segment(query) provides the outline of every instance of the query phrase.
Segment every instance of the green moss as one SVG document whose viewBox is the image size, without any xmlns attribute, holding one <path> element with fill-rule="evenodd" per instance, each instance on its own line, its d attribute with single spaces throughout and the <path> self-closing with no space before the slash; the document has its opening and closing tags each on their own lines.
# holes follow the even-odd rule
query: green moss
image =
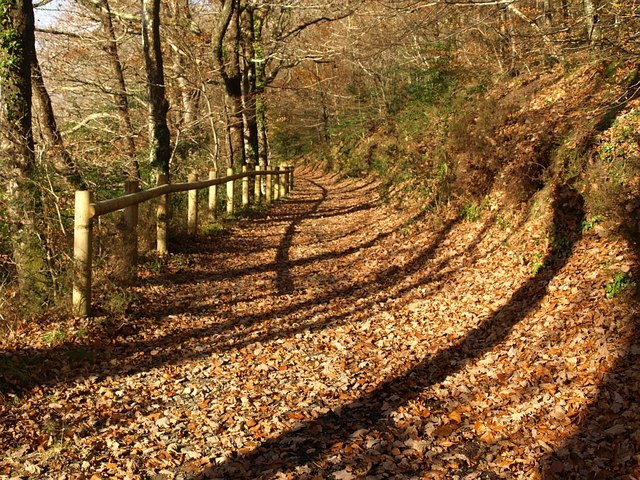
<svg viewBox="0 0 640 480">
<path fill-rule="evenodd" d="M 612 280 L 605 285 L 605 296 L 608 300 L 614 298 L 618 296 L 629 287 L 634 284 L 632 277 L 628 273 L 622 272 L 617 272 L 614 276 Z"/>
<path fill-rule="evenodd" d="M 470 202 L 463 205 L 462 210 L 462 214 L 464 218 L 467 222 L 472 223 L 477 221 L 481 218 L 484 207 L 483 203 Z"/>
<path fill-rule="evenodd" d="M 13 250 L 14 261 L 19 265 L 18 272 L 18 283 L 21 291 L 32 300 L 31 304 L 36 308 L 47 299 L 51 285 L 51 280 L 49 274 L 49 270 L 43 246 L 39 239 L 37 232 L 31 227 L 24 224 L 22 229 L 14 235 Z"/>
<path fill-rule="evenodd" d="M 14 72 L 20 68 L 23 51 L 22 39 L 18 31 L 14 28 L 11 16 L 11 12 L 15 7 L 15 2 L 8 0 L 0 0 L 0 51 L 2 55 L 0 58 L 0 78 L 4 79 L 9 77 L 10 72 Z"/>
<path fill-rule="evenodd" d="M 5 112 L 7 121 L 11 123 L 19 121 L 22 117 L 22 113 L 26 108 L 26 104 L 17 82 L 21 75 L 21 71 L 24 61 L 24 47 L 22 38 L 19 31 L 14 27 L 14 23 L 12 17 L 12 12 L 16 7 L 15 2 L 11 0 L 0 0 L 0 84 L 4 93 L 3 103 L 2 107 Z"/>
</svg>

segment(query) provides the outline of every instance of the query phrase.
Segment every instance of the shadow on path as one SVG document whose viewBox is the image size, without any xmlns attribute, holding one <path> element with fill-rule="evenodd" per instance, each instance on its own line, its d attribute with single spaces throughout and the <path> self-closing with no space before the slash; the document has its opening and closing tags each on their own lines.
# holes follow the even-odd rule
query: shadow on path
<svg viewBox="0 0 640 480">
<path fill-rule="evenodd" d="M 626 349 L 617 360 L 613 367 L 601 372 L 603 378 L 601 383 L 597 385 L 597 393 L 583 413 L 577 418 L 577 430 L 540 461 L 543 480 L 585 479 L 590 480 L 617 479 L 640 479 L 640 314 L 636 313 L 629 321 L 632 329 Z M 637 310 L 638 298 L 625 300 L 634 302 Z"/>
<path fill-rule="evenodd" d="M 300 223 L 316 214 L 323 202 L 327 200 L 328 190 L 318 183 L 312 180 L 306 180 L 322 192 L 321 197 L 313 202 L 310 209 L 304 213 L 293 218 L 288 226 L 278 247 L 275 261 L 276 275 L 277 273 L 276 284 L 276 292 L 281 295 L 292 293 L 294 289 L 294 285 L 291 275 L 291 268 L 289 264 L 289 253 L 297 227 L 299 227 Z"/>
<path fill-rule="evenodd" d="M 312 420 L 304 422 L 292 431 L 269 439 L 249 453 L 205 469 L 199 478 L 257 478 L 261 476 L 289 472 L 302 465 L 312 465 L 329 454 L 333 445 L 344 443 L 358 431 L 381 427 L 386 413 L 396 409 L 416 398 L 426 389 L 441 382 L 465 367 L 470 362 L 480 358 L 495 346 L 506 340 L 515 325 L 536 309 L 547 292 L 548 284 L 565 265 L 575 244 L 579 239 L 580 226 L 584 216 L 583 198 L 569 186 L 559 186 L 554 193 L 553 212 L 553 222 L 557 231 L 565 233 L 568 243 L 554 244 L 544 261 L 545 268 L 515 292 L 508 303 L 474 329 L 468 332 L 457 344 L 424 359 L 404 373 L 382 383 L 370 393 L 345 405 L 337 412 L 331 411 Z"/>
<path fill-rule="evenodd" d="M 155 367 L 202 357 L 214 352 L 271 339 L 280 334 L 285 335 L 292 334 L 304 328 L 321 329 L 342 317 L 333 315 L 325 321 L 319 321 L 314 314 L 338 297 L 352 297 L 357 294 L 353 285 L 344 288 L 322 291 L 319 295 L 281 306 L 277 304 L 258 313 L 245 315 L 230 311 L 216 321 L 199 328 L 181 328 L 169 329 L 169 333 L 160 337 L 142 338 L 137 335 L 147 321 L 158 322 L 173 314 L 212 315 L 220 317 L 217 304 L 212 304 L 206 309 L 194 309 L 199 300 L 185 292 L 180 306 L 157 305 L 153 304 L 144 305 L 145 316 L 120 325 L 108 321 L 90 334 L 85 342 L 70 340 L 51 346 L 22 348 L 0 353 L 0 393 L 22 394 L 37 386 L 64 384 L 88 376 L 127 375 L 149 370 Z M 380 240 L 392 234 L 394 229 L 377 235 L 371 240 L 335 254 L 329 253 L 292 262 L 287 258 L 296 226 L 320 207 L 327 196 L 327 190 L 311 179 L 310 183 L 321 189 L 321 199 L 315 193 L 313 203 L 301 203 L 312 208 L 297 215 L 297 221 L 290 225 L 278 248 L 279 263 L 269 263 L 266 271 L 273 271 L 277 265 L 283 265 L 278 280 L 282 290 L 290 288 L 290 275 L 287 269 L 294 265 L 302 265 L 320 260 L 337 258 L 367 249 Z M 241 337 L 234 326 L 250 327 L 279 316 L 284 317 L 293 313 L 302 323 L 301 327 L 276 329 L 251 337 Z M 234 279 L 239 276 L 264 271 L 264 267 L 260 265 L 254 269 L 222 271 L 196 276 L 189 273 L 172 275 L 169 284 L 186 284 L 189 277 L 192 284 L 201 280 Z M 401 272 L 382 270 L 370 281 L 357 287 L 373 287 L 392 273 L 400 278 Z M 206 350 L 181 349 L 181 345 L 208 338 Z M 427 250 L 432 253 L 447 233 L 445 228 Z M 149 352 L 162 349 L 164 353 L 151 356 Z M 273 221 L 279 221 L 277 211 Z M 157 323 L 157 327 L 163 328 L 162 323 Z M 222 300 L 230 305 L 234 302 Z"/>
<path fill-rule="evenodd" d="M 542 460 L 543 478 L 548 480 L 575 479 L 627 479 L 640 478 L 640 395 L 640 339 L 638 334 L 640 321 L 640 317 L 636 316 L 633 320 L 634 330 L 633 338 L 626 351 L 616 363 L 613 369 L 607 371 L 604 382 L 598 386 L 598 394 L 578 421 L 578 430 Z"/>
<path fill-rule="evenodd" d="M 137 337 L 138 324 L 122 327 L 117 335 L 128 340 L 113 339 L 108 343 L 101 337 L 92 344 L 79 345 L 73 342 L 67 342 L 46 348 L 26 348 L 11 352 L 10 357 L 0 358 L 0 377 L 12 379 L 9 384 L 25 390 L 41 385 L 52 385 L 73 381 L 78 378 L 93 375 L 129 375 L 163 365 L 203 357 L 214 351 L 222 351 L 232 348 L 240 348 L 259 341 L 263 342 L 276 338 L 284 338 L 304 330 L 318 331 L 345 318 L 352 310 L 338 314 L 319 316 L 337 298 L 359 299 L 365 297 L 369 301 L 359 304 L 359 309 L 365 308 L 377 300 L 368 298 L 379 293 L 382 286 L 390 281 L 401 282 L 407 272 L 417 271 L 432 257 L 460 219 L 452 219 L 443 226 L 431 242 L 403 269 L 393 266 L 377 271 L 370 280 L 336 289 L 330 289 L 315 296 L 282 306 L 276 305 L 269 309 L 252 314 L 239 315 L 233 312 L 216 323 L 199 328 L 176 329 L 161 338 L 143 339 Z M 272 328 L 255 336 L 249 336 L 246 332 L 238 334 L 237 327 L 248 329 L 277 317 L 284 318 L 295 313 L 295 325 Z M 194 340 L 198 341 L 207 337 L 207 348 L 198 350 L 180 349 L 177 356 L 171 350 Z M 189 313 L 188 304 L 178 308 L 162 310 L 164 315 Z M 33 367 L 40 367 L 37 376 L 22 376 L 21 370 L 28 371 Z M 167 352 L 155 355 L 147 354 L 155 349 Z M 130 360 L 141 353 L 146 353 L 135 361 Z M 444 268 L 445 264 L 441 262 L 437 266 Z M 370 246 L 368 241 L 361 249 Z M 148 311 L 155 314 L 150 305 Z M 218 310 L 214 304 L 212 310 Z"/>
</svg>

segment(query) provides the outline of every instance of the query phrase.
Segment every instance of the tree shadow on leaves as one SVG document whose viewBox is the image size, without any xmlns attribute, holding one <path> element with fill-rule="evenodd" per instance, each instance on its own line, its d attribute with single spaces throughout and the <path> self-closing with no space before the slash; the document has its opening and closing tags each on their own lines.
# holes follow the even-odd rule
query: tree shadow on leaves
<svg viewBox="0 0 640 480">
<path fill-rule="evenodd" d="M 241 348 L 255 342 L 289 336 L 306 329 L 317 331 L 342 320 L 347 314 L 317 314 L 338 298 L 357 298 L 370 291 L 379 291 L 381 285 L 391 279 L 401 280 L 407 272 L 394 266 L 379 271 L 367 282 L 329 289 L 309 298 L 280 306 L 276 304 L 270 308 L 256 313 L 242 314 L 231 312 L 215 323 L 199 328 L 175 328 L 165 335 L 153 338 L 138 338 L 138 333 L 144 326 L 141 318 L 121 325 L 109 320 L 90 334 L 87 342 L 66 341 L 52 346 L 22 348 L 0 355 L 0 390 L 20 395 L 35 387 L 69 382 L 88 375 L 126 375 L 148 370 L 158 366 L 205 356 L 214 351 L 224 351 L 231 348 Z M 195 308 L 196 299 L 193 293 L 183 292 L 181 304 L 169 306 L 144 305 L 145 317 L 155 324 L 162 318 L 180 314 L 199 315 L 216 314 L 218 309 L 214 303 L 208 310 L 199 311 Z M 434 254 L 459 219 L 452 219 L 442 227 L 429 245 L 419 252 L 407 271 L 416 271 Z M 345 252 L 335 252 L 313 257 L 303 263 L 313 263 L 320 260 L 338 258 L 353 253 L 366 250 L 395 231 L 391 229 L 376 235 L 370 240 L 352 247 Z M 296 324 L 270 329 L 256 336 L 238 331 L 235 327 L 252 329 L 277 317 L 286 317 L 292 314 L 296 315 Z M 206 349 L 195 351 L 180 350 L 180 346 L 187 341 L 208 338 Z M 279 248 L 287 252 L 296 228 L 288 228 Z M 192 283 L 202 279 L 187 272 L 183 280 L 186 284 L 188 277 Z M 281 253 L 281 258 L 271 267 L 288 263 L 294 265 Z M 220 272 L 224 277 L 233 279 L 238 275 L 251 273 L 235 271 L 235 275 L 228 276 L 228 272 Z M 312 209 L 323 203 L 321 199 L 310 204 Z M 326 188 L 316 185 L 321 191 L 322 198 L 326 197 Z M 217 273 L 206 275 L 208 280 L 217 279 Z M 286 284 L 286 275 L 280 274 L 279 282 Z M 108 337 L 98 334 L 100 330 L 110 331 Z M 155 350 L 162 352 L 156 355 L 144 355 Z M 305 210 L 299 214 L 300 221 L 306 217 Z M 362 303 L 358 308 L 364 308 L 370 303 Z"/>
<path fill-rule="evenodd" d="M 548 480 L 573 479 L 619 479 L 636 478 L 639 472 L 638 457 L 640 450 L 640 405 L 637 401 L 640 397 L 640 340 L 637 333 L 640 316 L 634 319 L 634 335 L 626 350 L 612 369 L 605 374 L 603 383 L 598 386 L 598 393 L 584 413 L 578 418 L 578 430 L 540 462 L 543 478 Z"/>
<path fill-rule="evenodd" d="M 281 295 L 291 293 L 294 288 L 293 280 L 290 272 L 289 259 L 289 252 L 293 243 L 296 230 L 304 220 L 314 216 L 319 209 L 322 203 L 326 201 L 328 194 L 327 188 L 312 180 L 307 180 L 313 185 L 321 191 L 321 196 L 310 206 L 309 210 L 304 213 L 293 218 L 286 229 L 284 234 L 278 246 L 275 263 L 276 263 L 276 287 L 277 293 Z"/>
<path fill-rule="evenodd" d="M 564 235 L 554 235 L 555 239 L 563 238 L 562 242 L 555 241 L 544 260 L 544 267 L 513 294 L 508 303 L 465 335 L 454 345 L 425 358 L 404 373 L 381 383 L 373 390 L 357 399 L 317 417 L 303 422 L 295 428 L 276 437 L 268 439 L 248 453 L 229 458 L 220 464 L 212 465 L 202 471 L 198 478 L 264 478 L 280 474 L 293 472 L 299 467 L 316 468 L 320 471 L 312 473 L 326 476 L 330 473 L 317 466 L 331 454 L 333 446 L 347 444 L 351 438 L 367 431 L 387 431 L 386 418 L 389 413 L 416 399 L 428 388 L 442 382 L 464 368 L 467 364 L 480 358 L 497 345 L 505 341 L 516 324 L 536 309 L 546 294 L 549 283 L 565 265 L 575 244 L 580 238 L 580 226 L 584 216 L 584 207 L 582 197 L 571 186 L 561 185 L 554 191 L 553 222 L 557 232 Z M 407 467 L 398 465 L 394 475 L 408 475 L 424 469 L 426 465 Z M 378 453 L 377 457 L 368 457 L 368 474 L 374 473 L 383 456 Z M 390 441 L 385 448 L 391 451 L 394 447 Z"/>
<path fill-rule="evenodd" d="M 628 341 L 624 352 L 620 353 L 612 368 L 601 372 L 602 380 L 588 406 L 578 415 L 576 429 L 569 437 L 541 460 L 540 467 L 543 480 L 586 479 L 592 480 L 640 478 L 640 313 L 628 319 L 631 330 L 627 335 Z M 619 301 L 628 301 L 638 307 L 638 290 Z M 610 319 L 611 327 L 616 323 L 614 319 Z M 617 334 L 610 329 L 608 333 Z"/>
</svg>

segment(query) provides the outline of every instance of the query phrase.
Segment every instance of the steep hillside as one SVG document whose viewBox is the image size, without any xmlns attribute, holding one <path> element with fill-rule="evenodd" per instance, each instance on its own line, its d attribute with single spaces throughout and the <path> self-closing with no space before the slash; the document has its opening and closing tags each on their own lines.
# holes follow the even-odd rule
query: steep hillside
<svg viewBox="0 0 640 480">
<path fill-rule="evenodd" d="M 566 185 L 575 190 L 585 204 L 585 222 L 601 231 L 617 232 L 636 238 L 639 232 L 640 194 L 639 188 L 640 154 L 638 142 L 640 138 L 640 86 L 637 62 L 617 63 L 604 60 L 571 69 L 561 66 L 549 71 L 500 80 L 489 86 L 470 81 L 442 93 L 438 98 L 423 102 L 414 98 L 396 116 L 384 123 L 375 123 L 359 137 L 339 140 L 324 160 L 347 176 L 373 171 L 382 177 L 391 193 L 400 203 L 408 199 L 416 200 L 433 209 L 452 201 L 465 211 L 478 213 L 487 208 L 506 216 L 523 209 L 530 215 L 536 215 L 549 205 L 558 186 Z"/>
</svg>

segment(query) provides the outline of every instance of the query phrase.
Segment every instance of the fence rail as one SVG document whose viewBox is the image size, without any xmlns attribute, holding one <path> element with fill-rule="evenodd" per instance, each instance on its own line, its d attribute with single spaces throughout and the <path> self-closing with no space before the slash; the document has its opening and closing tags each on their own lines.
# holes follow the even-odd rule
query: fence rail
<svg viewBox="0 0 640 480">
<path fill-rule="evenodd" d="M 187 234 L 194 235 L 198 230 L 198 213 L 197 190 L 209 188 L 208 209 L 213 218 L 217 218 L 217 210 L 218 186 L 226 184 L 226 212 L 232 215 L 235 211 L 236 184 L 239 179 L 242 183 L 241 190 L 242 206 L 247 206 L 251 201 L 249 179 L 255 177 L 254 201 L 259 202 L 263 196 L 266 203 L 285 197 L 294 185 L 292 166 L 283 166 L 268 170 L 260 170 L 248 171 L 247 167 L 243 167 L 243 173 L 234 174 L 232 169 L 228 169 L 226 177 L 216 178 L 215 172 L 209 172 L 209 180 L 199 180 L 196 174 L 189 175 L 189 181 L 185 183 L 168 183 L 166 177 L 160 176 L 158 186 L 139 192 L 138 183 L 130 181 L 125 184 L 125 195 L 107 200 L 94 201 L 92 192 L 84 190 L 75 192 L 74 233 L 74 266 L 72 308 L 75 316 L 84 317 L 90 315 L 92 285 L 92 231 L 93 219 L 105 214 L 121 210 L 125 210 L 124 244 L 125 248 L 123 254 L 126 271 L 134 272 L 137 261 L 137 239 L 138 205 L 156 198 L 160 199 L 156 213 L 156 247 L 159 253 L 163 254 L 167 253 L 167 238 L 168 194 L 189 191 L 187 211 Z M 264 178 L 264 193 L 262 188 Z"/>
</svg>

